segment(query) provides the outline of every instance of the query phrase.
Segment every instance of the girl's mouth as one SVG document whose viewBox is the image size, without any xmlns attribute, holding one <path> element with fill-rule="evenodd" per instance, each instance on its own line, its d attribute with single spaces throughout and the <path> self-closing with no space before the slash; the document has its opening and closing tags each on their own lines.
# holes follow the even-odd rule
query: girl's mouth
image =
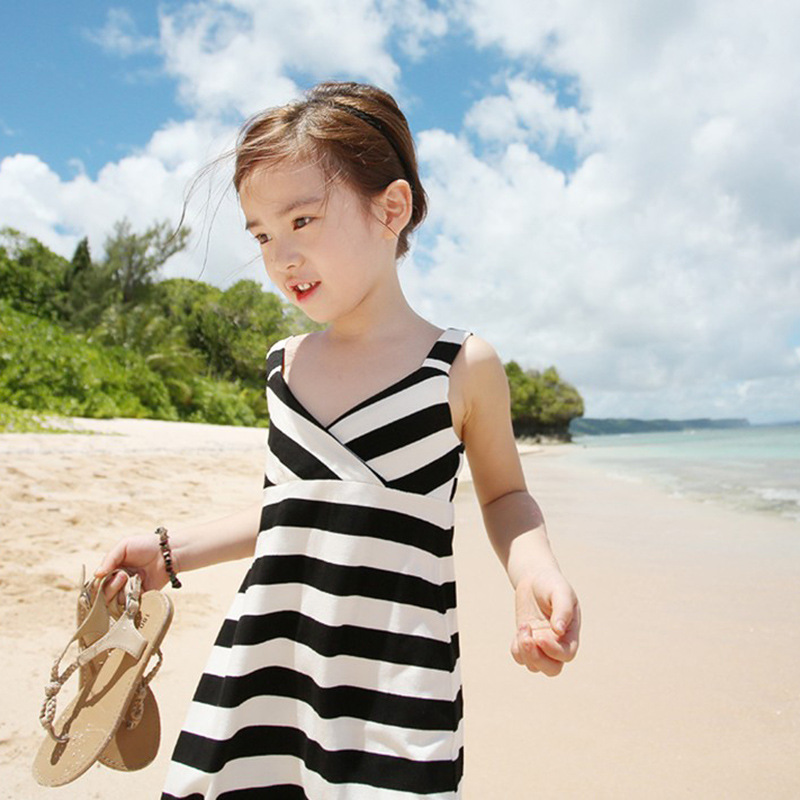
<svg viewBox="0 0 800 800">
<path fill-rule="evenodd" d="M 319 285 L 319 281 L 315 282 L 301 282 L 294 284 L 291 288 L 295 295 L 296 300 L 299 302 L 304 300 L 312 294 Z"/>
</svg>

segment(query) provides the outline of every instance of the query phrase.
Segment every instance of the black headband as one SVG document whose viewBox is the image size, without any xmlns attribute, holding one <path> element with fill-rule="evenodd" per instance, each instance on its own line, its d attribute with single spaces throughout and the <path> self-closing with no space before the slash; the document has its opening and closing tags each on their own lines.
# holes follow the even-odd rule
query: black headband
<svg viewBox="0 0 800 800">
<path fill-rule="evenodd" d="M 413 174 L 395 141 L 388 129 L 380 119 L 371 114 L 353 106 L 333 100 L 325 98 L 310 98 L 308 102 L 326 104 L 350 114 L 365 122 L 382 134 L 395 153 L 413 192 L 414 187 Z"/>
</svg>

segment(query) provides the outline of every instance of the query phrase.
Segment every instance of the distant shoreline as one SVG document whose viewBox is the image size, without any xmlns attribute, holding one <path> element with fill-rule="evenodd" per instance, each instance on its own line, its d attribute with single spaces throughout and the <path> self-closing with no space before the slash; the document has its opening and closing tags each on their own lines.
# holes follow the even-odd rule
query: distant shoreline
<svg viewBox="0 0 800 800">
<path fill-rule="evenodd" d="M 662 419 L 654 419 L 648 420 L 632 418 L 583 418 L 575 418 L 570 424 L 569 430 L 572 435 L 605 435 L 625 433 L 643 433 L 670 432 L 690 430 L 711 430 L 744 428 L 752 426 L 749 420 L 744 418 L 724 418 L 720 419 L 702 418 L 680 420 Z"/>
</svg>

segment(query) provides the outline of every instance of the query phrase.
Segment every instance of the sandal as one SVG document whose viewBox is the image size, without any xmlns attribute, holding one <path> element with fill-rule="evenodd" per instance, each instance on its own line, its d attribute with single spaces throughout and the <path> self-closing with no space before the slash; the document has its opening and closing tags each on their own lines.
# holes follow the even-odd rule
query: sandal
<svg viewBox="0 0 800 800">
<path fill-rule="evenodd" d="M 141 720 L 146 720 L 147 686 L 160 664 L 159 646 L 170 624 L 173 611 L 170 599 L 162 592 L 152 591 L 141 594 L 141 581 L 137 575 L 128 580 L 124 610 L 116 615 L 105 599 L 103 587 L 113 573 L 99 583 L 94 600 L 77 630 L 53 666 L 40 719 L 49 735 L 40 748 L 33 765 L 34 778 L 42 785 L 59 786 L 76 779 L 101 757 L 109 746 L 108 760 L 125 765 L 124 744 L 121 750 L 115 736 L 137 695 L 142 700 L 133 704 L 141 709 Z M 57 696 L 64 683 L 80 668 L 80 692 L 54 724 Z M 63 672 L 59 672 L 61 661 L 73 642 L 78 642 L 79 652 L 76 658 Z M 159 662 L 147 677 L 143 674 L 153 653 L 158 653 Z M 131 738 L 136 753 L 140 737 L 145 739 L 147 728 Z M 128 738 L 121 732 L 120 742 L 128 743 Z"/>
<path fill-rule="evenodd" d="M 112 769 L 120 771 L 134 771 L 142 769 L 152 763 L 158 753 L 160 745 L 161 728 L 159 711 L 154 694 L 149 687 L 145 687 L 145 695 L 142 704 L 142 717 L 140 722 L 131 728 L 131 722 L 128 718 L 119 725 L 115 734 L 98 758 L 98 762 Z"/>
<path fill-rule="evenodd" d="M 142 680 L 126 713 L 114 736 L 99 756 L 97 761 L 110 768 L 122 771 L 134 771 L 142 769 L 152 763 L 159 751 L 161 730 L 159 712 L 155 697 L 149 685 L 162 663 L 161 651 L 157 649 L 158 662 Z M 86 581 L 85 566 L 82 571 L 81 586 L 77 607 L 77 622 L 79 631 L 93 605 L 93 589 L 96 582 L 92 580 Z M 94 630 L 85 629 L 78 639 L 78 645 L 81 652 L 108 629 L 110 618 L 107 623 L 94 626 Z M 90 680 L 105 660 L 105 652 L 80 668 L 80 687 Z M 110 608 L 105 604 L 111 618 L 117 619 L 124 609 L 122 603 Z"/>
</svg>

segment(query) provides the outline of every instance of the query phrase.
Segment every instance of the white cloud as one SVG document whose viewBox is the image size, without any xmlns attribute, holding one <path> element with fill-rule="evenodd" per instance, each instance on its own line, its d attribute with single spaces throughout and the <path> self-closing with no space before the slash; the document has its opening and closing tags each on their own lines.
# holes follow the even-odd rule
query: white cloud
<svg viewBox="0 0 800 800">
<path fill-rule="evenodd" d="M 10 138 L 16 136 L 18 132 L 6 124 L 2 118 L 0 118 L 0 133 L 5 136 Z"/>
<path fill-rule="evenodd" d="M 177 220 L 187 190 L 202 167 L 232 147 L 236 130 L 222 121 L 231 114 L 239 119 L 269 105 L 287 101 L 300 91 L 290 75 L 298 72 L 320 78 L 341 74 L 395 88 L 400 69 L 388 51 L 389 34 L 400 36 L 400 49 L 421 58 L 427 43 L 446 32 L 446 16 L 420 0 L 402 3 L 392 0 L 337 0 L 323 5 L 307 0 L 291 4 L 250 0 L 200 0 L 160 14 L 160 39 L 157 44 L 167 73 L 177 79 L 180 96 L 196 117 L 183 123 L 166 123 L 141 151 L 104 166 L 94 181 L 86 175 L 79 161 L 72 162 L 76 175 L 64 180 L 35 155 L 18 154 L 0 163 L 0 211 L 4 223 L 21 229 L 68 257 L 80 238 L 87 234 L 96 253 L 114 222 L 126 215 L 137 230 L 161 219 Z M 240 215 L 229 185 L 229 164 L 223 163 L 199 180 L 186 219 L 194 231 L 192 251 L 174 256 L 166 271 L 226 284 L 242 276 L 262 278 L 258 252 L 243 232 Z M 124 56 L 155 48 L 153 41 L 139 35 L 133 18 L 123 9 L 110 9 L 104 28 L 86 35 L 109 52 Z"/>
<path fill-rule="evenodd" d="M 157 49 L 158 41 L 153 37 L 144 36 L 140 34 L 133 18 L 128 11 L 123 8 L 112 8 L 108 10 L 105 26 L 97 30 L 89 30 L 85 31 L 86 38 L 98 45 L 107 52 L 118 56 L 125 57 L 145 52 L 151 52 Z"/>
<path fill-rule="evenodd" d="M 443 11 L 432 8 L 423 0 L 378 0 L 379 15 L 390 22 L 391 33 L 399 38 L 399 44 L 404 53 L 413 60 L 420 61 L 426 54 L 429 44 L 445 36 L 450 26 L 447 15 Z"/>
<path fill-rule="evenodd" d="M 428 132 L 419 139 L 422 161 L 430 182 L 434 249 L 413 289 L 433 293 L 436 305 L 459 324 L 477 329 L 497 345 L 502 354 L 534 367 L 554 363 L 585 392 L 589 414 L 690 415 L 746 411 L 756 418 L 768 407 L 798 408 L 798 363 L 789 334 L 800 315 L 800 111 L 800 62 L 792 55 L 799 46 L 800 10 L 777 1 L 757 9 L 744 2 L 688 4 L 557 2 L 523 6 L 510 0 L 475 0 L 459 6 L 478 43 L 502 47 L 518 70 L 501 93 L 478 101 L 467 116 L 468 127 L 491 146 L 481 153 L 451 134 Z M 551 87 L 524 71 L 541 68 L 571 77 L 580 91 L 578 108 L 561 108 Z M 540 160 L 559 139 L 571 141 L 585 159 L 569 180 Z M 736 388 L 748 380 L 758 386 L 743 399 Z"/>
<path fill-rule="evenodd" d="M 531 141 L 532 145 L 551 152 L 561 140 L 577 146 L 585 135 L 585 116 L 576 107 L 563 107 L 559 105 L 556 90 L 539 81 L 515 77 L 506 81 L 507 94 L 488 96 L 475 103 L 466 116 L 465 125 L 485 140 L 505 143 L 518 140 Z"/>
<path fill-rule="evenodd" d="M 178 81 L 180 97 L 191 108 L 201 115 L 231 113 L 246 117 L 267 106 L 285 102 L 299 92 L 292 74 L 316 80 L 330 79 L 333 75 L 375 83 L 393 92 L 399 88 L 400 68 L 390 52 L 393 41 L 411 59 L 422 60 L 429 44 L 448 33 L 448 18 L 443 11 L 431 8 L 422 0 L 331 0 L 323 5 L 315 0 L 297 0 L 289 4 L 276 0 L 200 0 L 183 6 L 178 12 L 161 12 L 161 47 L 164 53 L 166 71 Z"/>
<path fill-rule="evenodd" d="M 79 239 L 87 235 L 94 254 L 99 258 L 106 237 L 117 220 L 127 216 L 136 231 L 164 219 L 177 224 L 187 189 L 201 168 L 232 144 L 234 131 L 211 122 L 189 121 L 169 124 L 155 134 L 145 149 L 104 167 L 94 181 L 81 171 L 69 179 L 64 180 L 36 156 L 21 154 L 5 158 L 0 164 L 0 207 L 3 223 L 35 237 L 65 257 L 70 257 Z M 242 233 L 242 225 L 235 199 L 229 190 L 231 163 L 223 161 L 200 183 L 187 208 L 187 223 L 194 233 L 189 250 L 174 257 L 167 266 L 166 275 L 180 275 L 225 284 L 240 277 L 261 278 L 262 270 L 252 263 L 253 249 Z M 208 234 L 213 220 L 213 237 Z"/>
<path fill-rule="evenodd" d="M 161 39 L 167 72 L 178 79 L 180 95 L 185 103 L 201 114 L 235 113 L 245 117 L 265 107 L 287 101 L 297 93 L 297 86 L 288 74 L 301 73 L 322 80 L 333 74 L 344 74 L 393 89 L 399 75 L 399 68 L 385 48 L 392 24 L 372 0 L 337 0 L 321 5 L 313 0 L 298 0 L 290 4 L 273 0 L 236 0 L 232 2 L 199 2 L 187 5 L 175 13 L 161 13 Z"/>
</svg>

